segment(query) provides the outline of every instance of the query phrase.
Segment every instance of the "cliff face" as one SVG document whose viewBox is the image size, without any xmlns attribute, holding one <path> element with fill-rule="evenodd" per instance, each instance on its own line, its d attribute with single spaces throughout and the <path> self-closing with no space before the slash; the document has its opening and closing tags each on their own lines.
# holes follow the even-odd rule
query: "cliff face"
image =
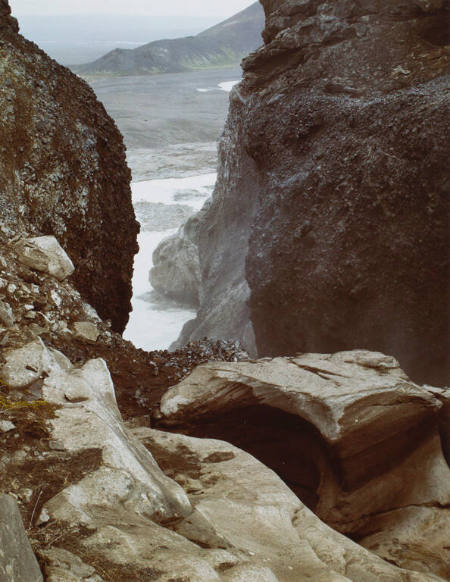
<svg viewBox="0 0 450 582">
<path fill-rule="evenodd" d="M 14 32 L 18 32 L 18 24 L 16 20 L 11 15 L 11 11 L 7 0 L 0 0 L 0 31 L 9 29 Z"/>
<path fill-rule="evenodd" d="M 160 40 L 149 43 L 132 50 L 116 49 L 93 62 L 76 67 L 77 71 L 83 74 L 111 73 L 124 75 L 141 74 L 171 73 L 213 67 L 228 66 L 232 64 L 238 64 L 243 57 L 261 45 L 261 34 L 264 24 L 264 16 L 260 3 L 256 2 L 249 7 L 230 18 L 210 28 L 195 36 L 181 38 Z"/>
<path fill-rule="evenodd" d="M 267 356 L 310 351 L 326 352 L 359 347 L 379 350 L 396 356 L 412 378 L 438 383 L 447 381 L 450 373 L 448 327 L 449 243 L 445 120 L 448 114 L 444 93 L 448 63 L 448 3 L 390 0 L 386 2 L 291 0 L 263 2 L 266 13 L 265 46 L 244 60 L 244 80 L 232 93 L 230 114 L 221 145 L 221 169 L 213 203 L 204 222 L 199 245 L 204 297 L 197 321 L 188 325 L 182 338 L 210 335 L 244 336 L 253 324 L 258 354 Z M 240 313 L 239 322 L 228 314 Z M 224 308 L 223 291 L 228 295 Z"/>
<path fill-rule="evenodd" d="M 3 0 L 0 6 L 0 74 L 3 81 L 0 88 L 0 198 L 2 236 L 9 238 L 18 234 L 54 234 L 79 268 L 72 278 L 75 286 L 105 319 L 111 319 L 115 330 L 122 331 L 127 323 L 130 306 L 133 256 L 137 250 L 136 239 L 138 228 L 131 203 L 130 172 L 126 164 L 124 146 L 120 133 L 91 90 L 85 83 L 18 34 L 16 21 L 10 17 L 8 3 Z"/>
</svg>

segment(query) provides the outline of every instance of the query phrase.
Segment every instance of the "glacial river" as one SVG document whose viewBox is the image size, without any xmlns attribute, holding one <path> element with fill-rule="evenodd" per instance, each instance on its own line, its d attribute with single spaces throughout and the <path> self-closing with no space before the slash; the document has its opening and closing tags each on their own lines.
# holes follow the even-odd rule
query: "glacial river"
<svg viewBox="0 0 450 582">
<path fill-rule="evenodd" d="M 195 316 L 195 311 L 157 295 L 150 285 L 149 272 L 152 266 L 152 254 L 162 239 L 175 233 L 184 221 L 200 208 L 212 192 L 216 177 L 217 155 L 217 142 L 225 122 L 228 108 L 228 95 L 241 73 L 238 67 L 227 69 L 208 70 L 176 74 L 128 77 L 107 77 L 90 80 L 94 90 L 123 133 L 127 149 L 127 159 L 133 175 L 132 192 L 135 211 L 142 228 L 138 238 L 140 250 L 135 258 L 133 284 L 132 312 L 124 337 L 145 350 L 166 349 L 176 340 L 184 324 Z"/>
<path fill-rule="evenodd" d="M 136 256 L 134 265 L 132 311 L 128 325 L 124 334 L 125 339 L 132 341 L 136 346 L 146 350 L 165 349 L 177 338 L 184 324 L 195 316 L 195 310 L 184 307 L 160 296 L 153 290 L 149 281 L 149 273 L 153 264 L 152 253 L 163 239 L 177 232 L 178 228 L 163 230 L 151 230 L 146 224 L 146 209 L 153 209 L 158 203 L 170 206 L 165 211 L 165 215 L 176 219 L 175 212 L 180 205 L 191 207 L 193 212 L 199 210 L 212 192 L 216 178 L 215 172 L 198 176 L 137 182 L 132 184 L 133 200 L 137 218 L 141 225 L 141 231 L 138 236 L 139 252 Z"/>
</svg>

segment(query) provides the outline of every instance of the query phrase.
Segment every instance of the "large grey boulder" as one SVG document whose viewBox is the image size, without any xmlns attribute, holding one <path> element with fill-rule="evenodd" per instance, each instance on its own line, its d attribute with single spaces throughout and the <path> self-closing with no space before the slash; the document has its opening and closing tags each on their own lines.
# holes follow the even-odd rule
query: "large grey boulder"
<svg viewBox="0 0 450 582">
<path fill-rule="evenodd" d="M 176 234 L 163 240 L 153 252 L 153 266 L 150 272 L 150 282 L 156 291 L 170 298 L 195 307 L 199 305 L 201 298 L 201 276 L 199 259 L 198 242 L 199 231 L 211 202 L 207 200 L 199 212 L 187 220 Z"/>
<path fill-rule="evenodd" d="M 15 499 L 8 495 L 0 495 L 0 582 L 43 582 L 42 574 L 23 525 L 22 519 Z"/>
<path fill-rule="evenodd" d="M 150 282 L 156 291 L 170 298 L 187 305 L 198 306 L 199 302 L 200 280 L 200 269 L 197 246 L 180 232 L 162 241 L 153 254 L 153 267 L 150 272 Z"/>
<path fill-rule="evenodd" d="M 77 482 L 69 485 L 45 504 L 42 515 L 72 523 L 95 524 L 98 514 L 117 506 L 124 507 L 130 512 L 163 520 L 168 520 L 190 513 L 191 505 L 183 490 L 163 474 L 148 451 L 141 445 L 125 434 L 120 413 L 116 401 L 112 380 L 105 362 L 101 359 L 91 360 L 81 367 L 74 367 L 64 355 L 48 347 L 39 338 L 19 348 L 6 351 L 6 363 L 0 370 L 0 378 L 16 391 L 25 390 L 33 382 L 40 381 L 42 398 L 45 402 L 59 407 L 55 416 L 50 422 L 51 437 L 62 450 L 75 454 L 95 449 L 100 451 L 102 461 L 99 467 Z"/>
<path fill-rule="evenodd" d="M 450 537 L 450 470 L 445 458 L 446 434 L 441 427 L 445 421 L 449 391 L 418 386 L 409 380 L 394 358 L 373 352 L 353 351 L 330 355 L 310 354 L 252 362 L 226 363 L 211 362 L 195 369 L 192 374 L 167 392 L 162 399 L 161 410 L 165 424 L 180 425 L 192 435 L 226 440 L 248 451 L 276 471 L 298 496 L 324 521 L 335 529 L 353 537 L 376 552 L 401 566 L 433 572 L 443 577 L 449 576 L 450 554 L 445 539 Z"/>
</svg>

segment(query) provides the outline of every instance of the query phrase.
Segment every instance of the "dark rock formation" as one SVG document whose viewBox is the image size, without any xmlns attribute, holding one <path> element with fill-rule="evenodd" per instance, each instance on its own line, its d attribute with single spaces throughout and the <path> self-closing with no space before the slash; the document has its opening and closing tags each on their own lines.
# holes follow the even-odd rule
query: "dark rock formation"
<svg viewBox="0 0 450 582">
<path fill-rule="evenodd" d="M 110 73 L 127 75 L 138 74 L 173 73 L 211 67 L 227 66 L 239 63 L 244 56 L 261 45 L 261 34 L 264 24 L 264 15 L 259 3 L 255 2 L 251 6 L 232 17 L 218 24 L 195 36 L 155 41 L 132 50 L 116 49 L 91 63 L 75 67 L 73 69 L 82 74 Z"/>
<path fill-rule="evenodd" d="M 11 10 L 9 5 L 8 0 L 0 0 L 0 31 L 10 30 L 17 33 L 19 29 L 18 24 L 16 19 L 11 16 Z"/>
<path fill-rule="evenodd" d="M 132 265 L 136 247 L 137 225 L 131 203 L 130 173 L 125 160 L 125 151 L 121 135 L 87 84 L 49 58 L 33 44 L 17 34 L 16 21 L 9 16 L 8 2 L 0 3 L 0 71 L 2 82 L 0 89 L 0 182 L 1 236 L 10 237 L 17 234 L 40 235 L 55 235 L 78 268 L 73 278 L 76 287 L 97 310 L 102 317 L 111 319 L 115 330 L 122 331 L 127 323 L 130 306 Z"/>
<path fill-rule="evenodd" d="M 444 96 L 448 66 L 448 3 L 390 0 L 386 2 L 301 0 L 267 1 L 263 2 L 266 12 L 265 46 L 244 60 L 244 81 L 232 91 L 230 114 L 221 145 L 220 179 L 199 241 L 204 297 L 196 323 L 189 322 L 181 340 L 208 334 L 242 338 L 252 321 L 259 355 L 275 355 L 309 351 L 329 352 L 357 347 L 382 351 L 396 356 L 409 375 L 422 382 L 443 383 L 449 380 L 449 223 L 446 119 L 449 115 Z"/>
</svg>

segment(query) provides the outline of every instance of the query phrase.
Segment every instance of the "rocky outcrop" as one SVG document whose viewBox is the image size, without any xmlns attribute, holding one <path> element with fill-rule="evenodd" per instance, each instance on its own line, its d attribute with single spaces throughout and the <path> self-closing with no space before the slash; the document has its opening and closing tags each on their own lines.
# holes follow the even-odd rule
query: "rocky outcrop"
<svg viewBox="0 0 450 582">
<path fill-rule="evenodd" d="M 110 376 L 103 360 L 91 360 L 83 366 L 73 366 L 63 354 L 36 340 L 16 349 L 7 350 L 0 374 L 10 388 L 6 417 L 13 420 L 16 428 L 2 437 L 2 488 L 13 490 L 28 524 L 28 532 L 48 581 L 89 579 L 93 582 L 123 579 L 171 581 L 185 578 L 192 582 L 291 582 L 312 579 L 318 582 L 429 582 L 438 579 L 415 563 L 399 568 L 330 529 L 315 516 L 275 474 L 247 453 L 227 443 L 166 433 L 145 427 L 124 426 L 117 408 Z M 434 402 L 430 394 L 422 397 L 432 409 Z"/>
<path fill-rule="evenodd" d="M 43 578 L 37 561 L 33 552 L 24 527 L 18 506 L 14 498 L 8 495 L 0 495 L 0 580 L 6 582 L 10 580 L 16 582 L 42 582 Z"/>
<path fill-rule="evenodd" d="M 11 16 L 11 11 L 8 0 L 0 0 L 0 31 L 9 30 L 13 32 L 18 32 L 19 31 L 17 20 Z"/>
<path fill-rule="evenodd" d="M 170 73 L 174 73 L 210 67 L 221 67 L 239 63 L 241 59 L 261 45 L 261 33 L 264 26 L 264 16 L 260 3 L 256 2 L 249 7 L 230 18 L 206 30 L 195 36 L 154 41 L 132 50 L 116 49 L 91 63 L 75 67 L 76 71 L 82 74 L 120 74 L 124 75 Z"/>
<path fill-rule="evenodd" d="M 160 520 L 165 520 L 190 513 L 191 507 L 184 493 L 172 482 L 164 476 L 146 450 L 125 436 L 115 398 L 114 389 L 109 372 L 103 360 L 91 360 L 82 367 L 73 367 L 68 359 L 60 352 L 50 350 L 38 339 L 16 350 L 6 350 L 3 355 L 5 362 L 1 370 L 2 382 L 10 388 L 26 394 L 28 387 L 41 380 L 35 399 L 44 407 L 54 406 L 54 417 L 50 421 L 50 435 L 56 451 L 63 451 L 75 457 L 86 451 L 96 451 L 97 466 L 78 482 L 74 482 L 61 492 L 42 504 L 36 517 L 38 523 L 47 523 L 51 518 L 88 527 L 94 523 L 97 517 L 114 508 L 115 504 L 128 510 Z"/>
<path fill-rule="evenodd" d="M 208 200 L 201 210 L 187 221 L 176 234 L 162 241 L 155 250 L 153 254 L 153 266 L 150 272 L 150 282 L 154 289 L 163 295 L 185 304 L 198 307 L 200 303 L 201 287 L 201 277 L 198 247 L 200 230 L 205 216 L 210 205 Z"/>
<path fill-rule="evenodd" d="M 54 234 L 77 267 L 73 281 L 86 300 L 95 307 L 104 319 L 111 319 L 115 330 L 122 331 L 127 321 L 130 307 L 133 256 L 137 250 L 136 237 L 138 228 L 131 203 L 130 173 L 125 160 L 125 150 L 121 135 L 88 85 L 45 55 L 37 46 L 18 35 L 15 20 L 10 17 L 8 3 L 2 0 L 0 7 L 0 73 L 2 80 L 0 92 L 0 235 L 2 243 L 19 234 L 28 237 Z"/>
<path fill-rule="evenodd" d="M 188 577 L 191 582 L 296 582 L 309 579 L 342 582 L 427 582 L 448 577 L 445 568 L 448 521 L 441 506 L 447 503 L 449 480 L 436 427 L 440 420 L 443 441 L 448 393 L 440 388 L 423 389 L 409 382 L 392 358 L 364 352 L 247 363 L 209 363 L 164 397 L 162 409 L 165 414 L 182 408 L 188 423 L 194 409 L 197 428 L 207 434 L 209 419 L 232 443 L 238 433 L 241 447 L 251 451 L 279 473 L 287 483 L 247 452 L 223 442 L 167 433 L 149 428 L 149 413 L 163 391 L 202 360 L 243 358 L 238 345 L 203 343 L 172 354 L 145 353 L 126 345 L 82 300 L 67 278 L 60 280 L 47 270 L 36 270 L 20 262 L 20 244 L 0 245 L 0 292 L 14 323 L 0 330 L 0 474 L 0 492 L 14 495 L 46 581 L 158 580 L 167 582 Z M 327 526 L 300 501 L 299 496 L 328 522 L 368 547 L 370 551 Z M 140 416 L 125 424 L 118 411 L 114 387 L 126 416 Z M 277 407 L 295 410 L 298 417 L 278 411 Z M 266 400 L 264 406 L 254 405 L 255 396 Z M 219 410 L 228 394 L 226 415 Z M 195 403 L 199 394 L 205 419 Z M 111 364 L 112 379 L 104 358 Z"/>
<path fill-rule="evenodd" d="M 311 354 L 290 358 L 237 363 L 211 363 L 199 367 L 187 378 L 164 395 L 161 404 L 164 425 L 180 425 L 191 435 L 223 439 L 251 453 L 278 473 L 284 481 L 324 522 L 399 566 L 434 574 L 450 580 L 450 556 L 446 540 L 450 534 L 450 469 L 445 459 L 440 427 L 443 404 L 449 397 L 449 391 L 417 386 L 410 381 L 393 358 L 377 353 L 355 351 L 339 353 L 332 356 Z"/>
<path fill-rule="evenodd" d="M 383 3 L 309 0 L 263 1 L 266 12 L 265 46 L 244 60 L 244 81 L 232 91 L 229 118 L 221 141 L 219 177 L 212 203 L 199 236 L 202 300 L 197 320 L 188 324 L 179 341 L 205 336 L 238 337 L 251 348 L 252 326 L 259 355 L 287 355 L 299 352 L 331 352 L 362 347 L 394 355 L 416 381 L 443 384 L 450 378 L 448 301 L 449 259 L 448 199 L 445 183 L 447 170 L 445 129 L 448 110 L 444 96 L 448 63 L 448 3 L 392 0 Z"/>
</svg>

